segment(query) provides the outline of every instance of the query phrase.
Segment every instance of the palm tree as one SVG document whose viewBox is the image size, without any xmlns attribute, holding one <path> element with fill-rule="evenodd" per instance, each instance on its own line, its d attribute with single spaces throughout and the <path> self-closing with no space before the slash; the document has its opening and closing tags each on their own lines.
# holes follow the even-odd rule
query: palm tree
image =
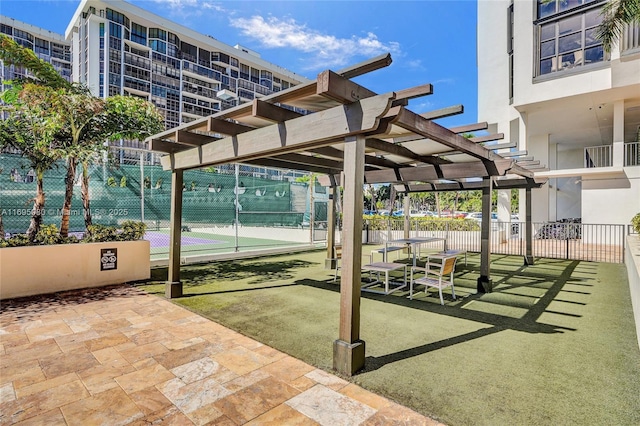
<svg viewBox="0 0 640 426">
<path fill-rule="evenodd" d="M 602 40 L 604 49 L 609 52 L 614 42 L 619 39 L 625 27 L 634 23 L 640 24 L 640 0 L 609 0 L 602 10 L 603 20 L 598 29 L 596 35 L 598 39 Z"/>
</svg>

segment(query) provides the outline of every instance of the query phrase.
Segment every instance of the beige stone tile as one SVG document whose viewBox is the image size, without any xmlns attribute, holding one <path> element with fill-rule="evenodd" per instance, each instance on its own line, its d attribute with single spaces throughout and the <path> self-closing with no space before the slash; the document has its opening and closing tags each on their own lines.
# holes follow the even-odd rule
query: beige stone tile
<svg viewBox="0 0 640 426">
<path fill-rule="evenodd" d="M 104 334 L 98 338 L 86 341 L 84 343 L 91 352 L 106 348 L 115 346 L 130 342 L 127 336 L 126 336 L 120 332 L 113 332 L 109 334 Z"/>
<path fill-rule="evenodd" d="M 39 415 L 22 421 L 17 423 L 17 425 L 22 426 L 68 426 L 61 411 L 59 408 L 57 408 Z"/>
<path fill-rule="evenodd" d="M 156 387 L 150 387 L 140 391 L 132 393 L 129 396 L 139 408 L 146 416 L 159 411 L 174 406 Z"/>
<path fill-rule="evenodd" d="M 123 390 L 129 394 L 147 388 L 174 378 L 173 374 L 161 365 L 157 364 L 115 378 L 116 382 L 121 386 Z"/>
<path fill-rule="evenodd" d="M 121 388 L 115 388 L 100 393 L 88 398 L 61 407 L 62 412 L 66 420 L 69 425 L 100 425 L 111 426 L 126 425 L 137 419 L 144 417 L 143 413 L 137 406 L 125 393 Z"/>
<path fill-rule="evenodd" d="M 162 364 L 166 369 L 172 369 L 181 365 L 185 364 L 212 354 L 211 346 L 208 342 L 204 342 L 161 354 L 154 357 L 158 363 Z"/>
<path fill-rule="evenodd" d="M 123 318 L 120 318 L 112 320 L 105 320 L 103 317 L 99 320 L 90 321 L 92 329 L 99 333 L 108 334 L 114 333 L 120 329 L 125 328 L 131 326 L 130 322 Z"/>
<path fill-rule="evenodd" d="M 38 327 L 32 327 L 28 328 L 25 332 L 30 341 L 34 342 L 73 334 L 73 330 L 62 320 L 57 320 L 43 325 Z"/>
<path fill-rule="evenodd" d="M 23 397 L 7 403 L 0 404 L 0 424 L 14 423 L 23 420 L 39 415 L 51 410 L 82 399 L 90 396 L 88 392 L 80 380 L 64 384 L 47 390 Z"/>
<path fill-rule="evenodd" d="M 130 340 L 140 346 L 155 342 L 160 342 L 163 340 L 169 339 L 173 336 L 161 329 L 155 330 L 148 329 L 140 332 L 131 334 L 127 333 L 125 334 L 129 335 Z"/>
<path fill-rule="evenodd" d="M 336 391 L 340 390 L 349 384 L 349 382 L 340 378 L 336 376 L 319 369 L 316 369 L 304 375 L 306 377 L 312 380 Z"/>
<path fill-rule="evenodd" d="M 281 404 L 299 393 L 296 389 L 282 382 L 270 377 L 234 393 L 216 402 L 214 406 L 237 424 L 242 424 L 263 414 Z"/>
<path fill-rule="evenodd" d="M 221 368 L 220 364 L 209 357 L 205 357 L 186 364 L 181 365 L 170 370 L 173 374 L 187 384 L 207 378 L 217 373 Z"/>
<path fill-rule="evenodd" d="M 305 426 L 309 426 L 318 425 L 318 423 L 306 416 L 285 404 L 281 404 L 247 423 L 248 426 L 269 425 Z"/>
<path fill-rule="evenodd" d="M 288 355 L 269 346 L 263 345 L 253 350 L 253 351 L 267 358 L 272 362 L 274 362 L 284 358 L 288 356 Z"/>
<path fill-rule="evenodd" d="M 70 353 L 63 356 L 51 356 L 40 359 L 40 365 L 47 378 L 51 378 L 67 374 L 71 372 L 80 371 L 99 365 L 99 363 L 95 357 L 90 353 Z"/>
<path fill-rule="evenodd" d="M 232 349 L 214 355 L 211 357 L 230 370 L 240 375 L 242 375 L 266 365 L 270 363 L 269 359 L 246 348 L 242 347 L 236 347 Z"/>
<path fill-rule="evenodd" d="M 96 339 L 102 337 L 94 330 L 86 330 L 88 331 L 76 332 L 72 334 L 61 336 L 56 337 L 55 340 L 60 347 L 71 346 L 84 343 L 86 341 Z"/>
<path fill-rule="evenodd" d="M 350 384 L 339 390 L 340 393 L 358 401 L 375 409 L 378 410 L 393 403 L 390 400 L 371 392 L 364 389 L 357 385 L 353 384 Z"/>
<path fill-rule="evenodd" d="M 151 425 L 174 426 L 193 426 L 194 424 L 186 415 L 178 410 L 175 406 L 171 405 L 171 406 L 149 414 L 143 418 L 130 423 L 131 426 L 147 426 Z"/>
<path fill-rule="evenodd" d="M 27 360 L 23 362 L 20 362 L 16 359 L 11 359 L 8 357 L 3 357 L 0 363 L 0 386 L 13 381 L 15 386 L 25 386 L 46 379 L 40 368 L 39 362 L 37 360 Z"/>
<path fill-rule="evenodd" d="M 200 337 L 197 337 L 184 340 L 164 340 L 160 342 L 170 350 L 176 350 L 185 348 L 196 344 L 205 342 L 205 339 Z"/>
<path fill-rule="evenodd" d="M 52 388 L 76 381 L 79 379 L 78 375 L 74 372 L 70 372 L 70 373 L 58 376 L 51 379 L 46 380 L 26 386 L 18 388 L 16 391 L 16 395 L 18 398 L 22 398 L 26 396 L 45 391 Z"/>
<path fill-rule="evenodd" d="M 16 393 L 14 389 L 13 384 L 12 382 L 9 382 L 2 385 L 0 385 L 0 402 L 8 402 L 12 401 L 16 399 Z"/>
<path fill-rule="evenodd" d="M 412 410 L 394 403 L 392 403 L 382 408 L 373 416 L 366 420 L 362 426 L 445 426 L 437 421 L 419 414 Z"/>
<path fill-rule="evenodd" d="M 61 354 L 61 351 L 58 345 L 54 339 L 46 339 L 48 340 L 39 341 L 20 346 L 6 347 L 6 355 L 3 359 L 3 364 L 6 362 L 25 362 L 45 357 L 51 355 Z"/>
<path fill-rule="evenodd" d="M 175 405 L 183 412 L 188 414 L 196 410 L 219 400 L 230 394 L 230 392 L 216 381 L 212 379 L 206 379 L 188 384 L 186 384 L 177 378 L 158 385 L 157 388 Z"/>
<path fill-rule="evenodd" d="M 317 385 L 287 401 L 286 404 L 310 418 L 323 425 L 340 426 L 347 426 L 360 424 L 365 421 L 376 413 L 374 409 L 353 399 L 339 393 L 322 385 Z M 328 411 L 327 407 L 332 407 Z"/>
<path fill-rule="evenodd" d="M 130 363 L 134 363 L 138 361 L 142 360 L 146 358 L 150 358 L 163 353 L 168 352 L 168 350 L 165 346 L 158 342 L 153 342 L 151 343 L 120 350 L 119 351 L 124 358 Z"/>
<path fill-rule="evenodd" d="M 308 373 L 314 370 L 315 368 L 301 361 L 289 356 L 265 366 L 263 369 L 276 378 L 285 382 L 291 382 Z"/>
<path fill-rule="evenodd" d="M 3 345 L 5 349 L 5 353 L 10 353 L 10 348 L 17 346 L 21 346 L 29 344 L 30 342 L 26 334 L 20 332 L 17 333 L 0 334 L 0 341 Z"/>
<path fill-rule="evenodd" d="M 102 364 L 110 363 L 116 361 L 124 363 L 128 362 L 122 355 L 119 351 L 112 347 L 102 349 L 98 350 L 92 352 L 93 356 Z"/>
<path fill-rule="evenodd" d="M 223 416 L 223 414 L 212 404 L 208 404 L 186 414 L 189 419 L 192 420 L 195 425 L 202 426 L 207 425 Z"/>
<path fill-rule="evenodd" d="M 132 364 L 136 370 L 140 370 L 151 367 L 157 365 L 161 365 L 153 358 L 146 358 Z"/>
<path fill-rule="evenodd" d="M 313 380 L 312 380 L 305 376 L 300 376 L 292 381 L 286 382 L 291 386 L 292 386 L 302 392 L 308 389 L 309 389 L 317 384 L 318 383 Z"/>
<path fill-rule="evenodd" d="M 117 377 L 136 371 L 136 369 L 130 364 L 123 360 L 118 359 L 114 359 L 107 362 L 82 371 L 78 373 L 84 384 L 90 392 L 93 395 L 119 386 L 115 379 Z"/>
<path fill-rule="evenodd" d="M 258 382 L 272 376 L 270 374 L 261 369 L 257 369 L 246 374 L 235 378 L 223 384 L 229 391 L 233 393 L 250 386 Z"/>
</svg>

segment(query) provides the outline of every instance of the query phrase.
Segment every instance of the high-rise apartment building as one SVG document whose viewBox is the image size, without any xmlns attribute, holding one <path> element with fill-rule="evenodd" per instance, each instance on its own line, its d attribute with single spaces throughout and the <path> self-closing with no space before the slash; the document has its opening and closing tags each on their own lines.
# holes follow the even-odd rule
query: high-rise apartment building
<svg viewBox="0 0 640 426">
<path fill-rule="evenodd" d="M 536 175 L 550 178 L 548 185 L 533 191 L 533 221 L 542 221 L 581 218 L 583 223 L 627 224 L 640 208 L 640 27 L 636 25 L 626 29 L 617 45 L 607 52 L 596 35 L 596 30 L 602 19 L 601 12 L 605 2 L 601 0 L 497 0 L 478 2 L 478 49 L 479 120 L 491 123 L 492 130 L 502 133 L 518 146 L 512 149 L 545 165 L 548 170 L 541 169 Z"/>
<path fill-rule="evenodd" d="M 65 40 L 63 35 L 59 34 L 7 17 L 0 15 L 0 33 L 4 34 L 11 37 L 20 45 L 34 51 L 38 57 L 52 64 L 55 69 L 65 78 L 71 82 L 72 69 L 70 48 L 70 44 Z M 0 89 L 3 89 L 6 81 L 26 76 L 27 71 L 23 68 L 5 64 L 0 59 Z"/>
<path fill-rule="evenodd" d="M 97 97 L 125 94 L 139 96 L 152 101 L 164 114 L 167 129 L 196 119 L 307 81 L 304 77 L 261 59 L 258 53 L 239 46 L 232 47 L 213 38 L 177 24 L 124 1 L 114 2 L 95 0 L 82 0 L 67 28 L 65 36 L 72 46 L 73 80 L 86 83 Z"/>
<path fill-rule="evenodd" d="M 257 52 L 238 45 L 231 46 L 123 1 L 82 0 L 68 25 L 64 36 L 0 15 L 0 31 L 13 37 L 19 44 L 35 51 L 39 57 L 52 63 L 57 70 L 69 80 L 86 84 L 95 96 L 129 95 L 141 97 L 152 102 L 164 115 L 166 128 L 172 128 L 199 118 L 308 81 L 305 77 L 263 60 Z M 117 155 L 122 162 L 139 160 L 142 143 L 135 141 L 121 141 Z M 26 71 L 18 67 L 6 66 L 0 61 L 2 81 L 22 76 Z M 264 176 L 282 176 L 282 172 L 242 166 L 243 171 Z M 289 170 L 286 174 L 291 178 L 302 175 Z M 156 156 L 147 155 L 145 161 L 156 162 Z"/>
</svg>

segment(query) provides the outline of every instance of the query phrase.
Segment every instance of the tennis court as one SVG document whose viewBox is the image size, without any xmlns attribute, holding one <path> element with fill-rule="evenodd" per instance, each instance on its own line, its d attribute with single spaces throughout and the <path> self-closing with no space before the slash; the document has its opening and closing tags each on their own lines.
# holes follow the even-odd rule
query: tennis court
<svg viewBox="0 0 640 426">
<path fill-rule="evenodd" d="M 292 230 L 276 228 L 266 233 L 271 235 L 275 238 L 248 237 L 247 234 L 258 235 L 265 233 L 251 232 L 244 230 L 237 236 L 231 227 L 225 228 L 205 228 L 183 231 L 181 237 L 181 257 L 199 256 L 212 254 L 216 254 L 283 247 L 297 247 L 310 244 L 307 242 L 296 241 L 292 238 L 296 230 Z M 151 255 L 151 260 L 166 259 L 169 255 L 170 237 L 168 229 L 158 231 L 147 231 L 143 239 L 150 241 Z"/>
</svg>

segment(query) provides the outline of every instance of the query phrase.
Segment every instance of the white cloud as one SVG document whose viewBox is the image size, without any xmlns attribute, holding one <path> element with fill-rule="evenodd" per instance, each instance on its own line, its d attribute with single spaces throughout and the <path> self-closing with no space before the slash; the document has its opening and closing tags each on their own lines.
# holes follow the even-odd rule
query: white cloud
<svg viewBox="0 0 640 426">
<path fill-rule="evenodd" d="M 219 2 L 208 0 L 150 0 L 168 8 L 174 16 L 178 16 L 183 18 L 191 16 L 199 16 L 208 11 L 224 12 L 228 12 Z"/>
<path fill-rule="evenodd" d="M 250 18 L 231 19 L 231 26 L 240 29 L 243 35 L 257 40 L 264 48 L 288 48 L 311 54 L 312 60 L 305 59 L 308 69 L 314 69 L 320 67 L 342 66 L 353 62 L 352 57 L 369 57 L 388 52 L 400 54 L 400 45 L 396 42 L 384 43 L 377 38 L 376 34 L 369 32 L 363 37 L 339 38 L 308 28 L 304 25 L 298 23 L 293 19 L 284 20 L 273 17 L 265 18 L 261 16 L 254 16 Z"/>
</svg>

